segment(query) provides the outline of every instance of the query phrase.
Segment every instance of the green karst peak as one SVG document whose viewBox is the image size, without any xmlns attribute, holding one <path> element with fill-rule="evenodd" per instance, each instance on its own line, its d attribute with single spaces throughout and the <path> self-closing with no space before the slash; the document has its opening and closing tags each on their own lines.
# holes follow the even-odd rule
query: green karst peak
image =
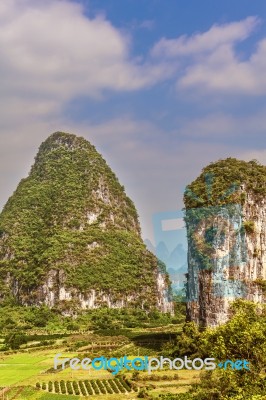
<svg viewBox="0 0 266 400">
<path fill-rule="evenodd" d="M 75 307 L 90 308 L 102 305 L 121 307 L 130 304 L 145 308 L 156 307 L 166 310 L 169 305 L 167 295 L 169 282 L 166 275 L 160 284 L 156 258 L 146 248 L 141 238 L 137 212 L 133 203 L 127 196 L 122 185 L 93 145 L 83 138 L 71 134 L 56 132 L 41 144 L 28 177 L 21 180 L 17 188 L 6 204 L 0 216 L 0 276 L 1 280 L 0 293 L 1 299 L 10 294 L 21 304 L 45 304 L 67 310 Z"/>
<path fill-rule="evenodd" d="M 259 164 L 255 159 L 248 162 L 232 158 L 228 158 L 211 163 L 203 169 L 200 175 L 189 185 L 188 185 L 184 194 L 184 202 L 187 209 L 200 207 L 204 206 L 219 205 L 231 203 L 243 203 L 245 200 L 245 194 L 242 189 L 245 187 L 245 192 L 253 193 L 257 199 L 263 199 L 266 195 L 266 166 Z"/>
<path fill-rule="evenodd" d="M 266 301 L 265 291 L 266 283 L 266 260 L 265 256 L 266 228 L 266 166 L 259 164 L 255 159 L 247 162 L 233 158 L 227 158 L 210 164 L 204 168 L 200 175 L 191 183 L 187 187 L 184 194 L 185 212 L 188 246 L 187 301 L 187 319 L 205 326 L 215 326 L 226 322 L 230 316 L 230 305 L 232 301 L 240 298 L 262 304 Z"/>
</svg>

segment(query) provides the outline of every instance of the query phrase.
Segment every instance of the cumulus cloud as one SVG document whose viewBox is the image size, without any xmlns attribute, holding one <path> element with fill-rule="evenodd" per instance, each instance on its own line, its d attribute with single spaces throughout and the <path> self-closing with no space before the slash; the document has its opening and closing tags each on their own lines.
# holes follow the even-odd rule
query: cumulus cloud
<svg viewBox="0 0 266 400">
<path fill-rule="evenodd" d="M 218 47 L 227 44 L 233 44 L 246 39 L 254 30 L 259 23 L 259 19 L 255 17 L 249 17 L 242 21 L 229 23 L 221 25 L 214 24 L 207 32 L 194 34 L 190 36 L 186 35 L 182 35 L 181 37 L 174 39 L 169 39 L 163 38 L 157 43 L 156 43 L 151 52 L 153 56 L 176 57 L 176 56 L 197 54 L 209 52 L 214 50 Z"/>
<path fill-rule="evenodd" d="M 206 32 L 193 34 L 190 36 L 186 35 L 173 39 L 162 38 L 153 48 L 151 53 L 155 58 L 162 57 L 182 65 L 177 82 L 177 89 L 195 89 L 224 94 L 229 94 L 266 95 L 266 77 L 264 72 L 266 68 L 266 38 L 261 39 L 257 44 L 255 51 L 245 59 L 238 53 L 236 45 L 244 41 L 257 29 L 261 22 L 258 17 L 251 16 L 241 21 L 219 25 L 215 24 Z"/>
<path fill-rule="evenodd" d="M 8 0 L 0 3 L 0 26 L 1 30 L 0 45 L 0 74 L 1 96 L 7 96 L 11 95 L 41 98 L 45 101 L 51 96 L 59 101 L 63 101 L 78 95 L 97 96 L 105 89 L 118 91 L 135 90 L 151 85 L 167 76 L 169 69 L 166 64 L 159 63 L 151 65 L 147 62 L 140 62 L 130 58 L 130 37 L 121 32 L 102 16 L 91 18 L 85 16 L 81 5 L 67 1 L 49 1 L 45 2 L 33 1 Z"/>
<path fill-rule="evenodd" d="M 254 95 L 262 95 L 266 94 L 266 80 L 264 72 L 266 67 L 266 41 L 262 41 L 257 51 L 252 55 L 248 61 L 243 61 L 239 60 L 231 45 L 227 45 L 221 46 L 203 60 L 200 60 L 187 67 L 185 72 L 178 82 L 178 88 L 191 88 L 195 87 L 201 89 L 222 93 Z"/>
</svg>

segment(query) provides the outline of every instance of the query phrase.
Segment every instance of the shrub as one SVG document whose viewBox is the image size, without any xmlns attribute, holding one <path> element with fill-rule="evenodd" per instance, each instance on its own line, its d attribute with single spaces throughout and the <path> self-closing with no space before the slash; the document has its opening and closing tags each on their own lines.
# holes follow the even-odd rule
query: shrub
<svg viewBox="0 0 266 400">
<path fill-rule="evenodd" d="M 119 391 L 113 379 L 109 379 L 108 381 L 112 389 L 115 393 L 119 393 Z"/>
<path fill-rule="evenodd" d="M 126 391 L 122 384 L 121 383 L 119 379 L 115 378 L 114 381 L 119 390 L 123 393 L 126 393 Z"/>
<path fill-rule="evenodd" d="M 139 379 L 139 375 L 140 375 L 139 371 L 134 371 L 132 375 L 132 379 L 134 380 L 138 380 Z"/>
<path fill-rule="evenodd" d="M 254 221 L 248 220 L 249 221 L 244 221 L 243 225 L 246 233 L 249 234 L 253 234 L 255 231 L 255 225 Z"/>
<path fill-rule="evenodd" d="M 95 381 L 93 380 L 92 379 L 91 384 L 93 389 L 95 393 L 96 394 L 100 394 L 99 388 L 98 387 Z"/>
<path fill-rule="evenodd" d="M 124 378 L 120 378 L 120 382 L 126 390 L 126 391 L 130 392 L 131 390 L 131 386 L 129 382 L 129 381 Z"/>
<path fill-rule="evenodd" d="M 98 384 L 99 389 L 102 394 L 106 394 L 106 390 L 104 385 L 103 384 L 100 380 L 96 380 L 97 386 Z"/>
<path fill-rule="evenodd" d="M 14 332 L 16 333 L 11 332 L 5 339 L 5 344 L 11 348 L 12 350 L 19 349 L 21 345 L 27 343 L 27 337 L 24 333 L 18 332 Z"/>
<path fill-rule="evenodd" d="M 89 395 L 93 395 L 94 394 L 90 383 L 88 380 L 85 380 L 84 383 L 86 388 Z"/>
<path fill-rule="evenodd" d="M 79 381 L 79 387 L 81 392 L 84 397 L 85 395 L 86 397 L 87 393 L 84 383 L 81 381 Z"/>
<path fill-rule="evenodd" d="M 111 394 L 113 393 L 113 391 L 110 386 L 107 380 L 104 380 L 102 381 L 108 393 Z"/>
<path fill-rule="evenodd" d="M 68 394 L 71 394 L 69 395 L 73 394 L 73 391 L 72 386 L 70 381 L 67 381 L 66 386 L 67 386 L 67 390 Z"/>
<path fill-rule="evenodd" d="M 75 380 L 73 383 L 73 388 L 76 395 L 79 395 L 80 393 L 79 386 L 78 388 L 78 384 Z"/>
<path fill-rule="evenodd" d="M 54 388 L 56 393 L 60 393 L 60 390 L 58 381 L 55 381 L 54 384 Z"/>
<path fill-rule="evenodd" d="M 266 295 L 266 280 L 261 279 L 257 279 L 253 282 L 255 283 L 262 289 L 263 293 L 265 293 Z"/>
<path fill-rule="evenodd" d="M 145 388 L 141 388 L 139 392 L 137 397 L 139 398 L 143 398 L 147 397 L 147 390 Z"/>
<path fill-rule="evenodd" d="M 66 388 L 65 381 L 61 380 L 60 382 L 60 386 L 61 392 L 62 394 L 66 394 Z"/>
</svg>

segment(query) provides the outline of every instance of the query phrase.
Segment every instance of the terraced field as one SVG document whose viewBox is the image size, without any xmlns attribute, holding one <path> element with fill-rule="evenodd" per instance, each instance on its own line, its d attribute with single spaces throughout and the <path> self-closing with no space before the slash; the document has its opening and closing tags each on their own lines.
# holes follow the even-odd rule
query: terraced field
<svg viewBox="0 0 266 400">
<path fill-rule="evenodd" d="M 75 394 L 76 395 L 89 396 L 103 394 L 111 394 L 128 393 L 132 392 L 133 388 L 129 380 L 119 377 L 119 378 L 99 380 L 99 379 L 94 380 L 76 381 L 63 381 L 65 380 L 57 381 L 49 381 L 48 383 L 44 382 L 43 383 L 37 382 L 36 387 L 37 389 L 47 391 L 51 393 L 64 394 L 71 395 Z M 134 387 L 135 391 L 137 391 L 136 385 Z"/>
<path fill-rule="evenodd" d="M 29 345 L 33 347 L 19 349 L 18 351 L 0 352 L 0 398 L 4 400 L 76 400 L 95 399 L 108 400 L 137 399 L 138 392 L 145 388 L 149 388 L 149 393 L 157 399 L 160 394 L 169 393 L 178 393 L 187 391 L 191 384 L 197 381 L 199 375 L 197 371 L 181 371 L 159 370 L 149 375 L 145 372 L 141 372 L 134 376 L 134 371 L 123 370 L 117 375 L 112 374 L 112 371 L 103 369 L 73 370 L 66 365 L 66 369 L 53 370 L 55 354 L 61 353 L 62 358 L 70 358 L 77 357 L 81 359 L 86 356 L 98 357 L 102 355 L 106 357 L 120 357 L 126 354 L 129 359 L 145 354 L 157 356 L 154 347 L 158 347 L 157 343 L 151 343 L 150 336 L 144 330 L 137 338 L 132 341 L 122 337 L 107 338 L 96 336 L 92 338 L 82 334 L 74 335 L 67 339 L 58 339 L 53 346 L 41 346 L 34 348 L 34 342 Z"/>
</svg>

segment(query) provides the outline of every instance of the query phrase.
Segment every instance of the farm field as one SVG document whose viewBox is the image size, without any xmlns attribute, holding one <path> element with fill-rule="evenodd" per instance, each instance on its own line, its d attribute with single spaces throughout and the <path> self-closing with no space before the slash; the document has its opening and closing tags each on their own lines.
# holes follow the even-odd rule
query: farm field
<svg viewBox="0 0 266 400">
<path fill-rule="evenodd" d="M 114 320 L 112 330 L 106 323 L 107 319 L 106 310 L 97 310 L 97 314 L 90 314 L 90 323 L 88 323 L 88 315 L 81 315 L 79 322 L 79 331 L 76 323 L 67 320 L 61 328 L 59 322 L 53 331 L 47 325 L 42 328 L 24 329 L 4 326 L 0 339 L 0 400 L 115 400 L 144 398 L 148 400 L 210 400 L 217 391 L 221 394 L 220 399 L 245 400 L 265 400 L 266 391 L 264 346 L 265 328 L 264 316 L 252 309 L 253 305 L 243 302 L 236 305 L 239 309 L 230 322 L 218 328 L 200 331 L 195 324 L 188 322 L 165 323 L 153 321 L 149 324 L 132 320 L 127 323 L 134 326 L 124 327 L 124 314 L 120 315 L 120 321 Z M 190 359 L 211 356 L 219 360 L 224 347 L 219 344 L 217 337 L 223 340 L 229 353 L 226 357 L 248 360 L 259 369 L 251 375 L 248 371 L 244 374 L 240 371 L 223 370 L 218 369 L 211 374 L 198 370 L 170 370 L 169 363 L 161 370 L 154 359 L 153 369 L 150 374 L 146 370 L 138 369 L 144 357 L 183 358 L 187 355 Z M 62 369 L 63 358 L 93 359 L 103 357 L 107 359 L 116 358 L 106 369 L 95 362 L 95 368 L 72 370 L 69 361 L 63 361 L 66 368 Z M 119 366 L 119 359 L 125 356 L 129 359 L 142 358 L 142 360 L 134 360 L 135 369 L 128 370 Z M 246 391 L 244 396 L 231 396 L 242 389 L 243 384 Z M 244 340 L 238 333 L 239 323 L 245 333 Z M 54 362 L 56 354 L 58 368 L 54 370 Z M 97 320 L 99 313 L 104 313 L 102 320 Z M 237 344 L 241 352 L 236 354 L 235 342 Z M 254 354 L 250 357 L 250 351 L 254 348 Z M 225 376 L 227 380 L 226 384 L 222 383 Z M 250 335 L 250 327 L 253 323 L 253 327 Z"/>
<path fill-rule="evenodd" d="M 144 388 L 149 388 L 149 393 L 157 399 L 160 394 L 169 393 L 182 393 L 188 390 L 191 384 L 197 382 L 199 376 L 198 371 L 178 371 L 163 370 L 155 371 L 150 375 L 145 372 L 138 372 L 134 378 L 134 371 L 123 370 L 117 375 L 112 374 L 110 370 L 73 370 L 68 367 L 64 369 L 53 370 L 55 354 L 61 353 L 61 358 L 85 357 L 83 350 L 88 349 L 87 357 L 93 356 L 89 353 L 91 346 L 89 342 L 94 343 L 94 351 L 93 358 L 102 355 L 109 357 L 121 357 L 123 353 L 129 358 L 133 358 L 147 352 L 156 356 L 156 352 L 149 348 L 149 342 L 145 343 L 145 338 L 141 334 L 142 347 L 135 343 L 128 342 L 114 337 L 112 343 L 117 343 L 117 347 L 107 349 L 105 343 L 109 338 L 90 337 L 79 334 L 68 339 L 61 347 L 40 349 L 21 349 L 9 354 L 0 353 L 0 387 L 5 389 L 1 393 L 3 399 L 29 400 L 38 399 L 43 400 L 100 399 L 105 400 L 136 399 L 139 391 Z M 69 351 L 72 347 L 77 347 L 77 351 Z M 128 350 L 134 350 L 133 354 L 129 355 Z"/>
</svg>

